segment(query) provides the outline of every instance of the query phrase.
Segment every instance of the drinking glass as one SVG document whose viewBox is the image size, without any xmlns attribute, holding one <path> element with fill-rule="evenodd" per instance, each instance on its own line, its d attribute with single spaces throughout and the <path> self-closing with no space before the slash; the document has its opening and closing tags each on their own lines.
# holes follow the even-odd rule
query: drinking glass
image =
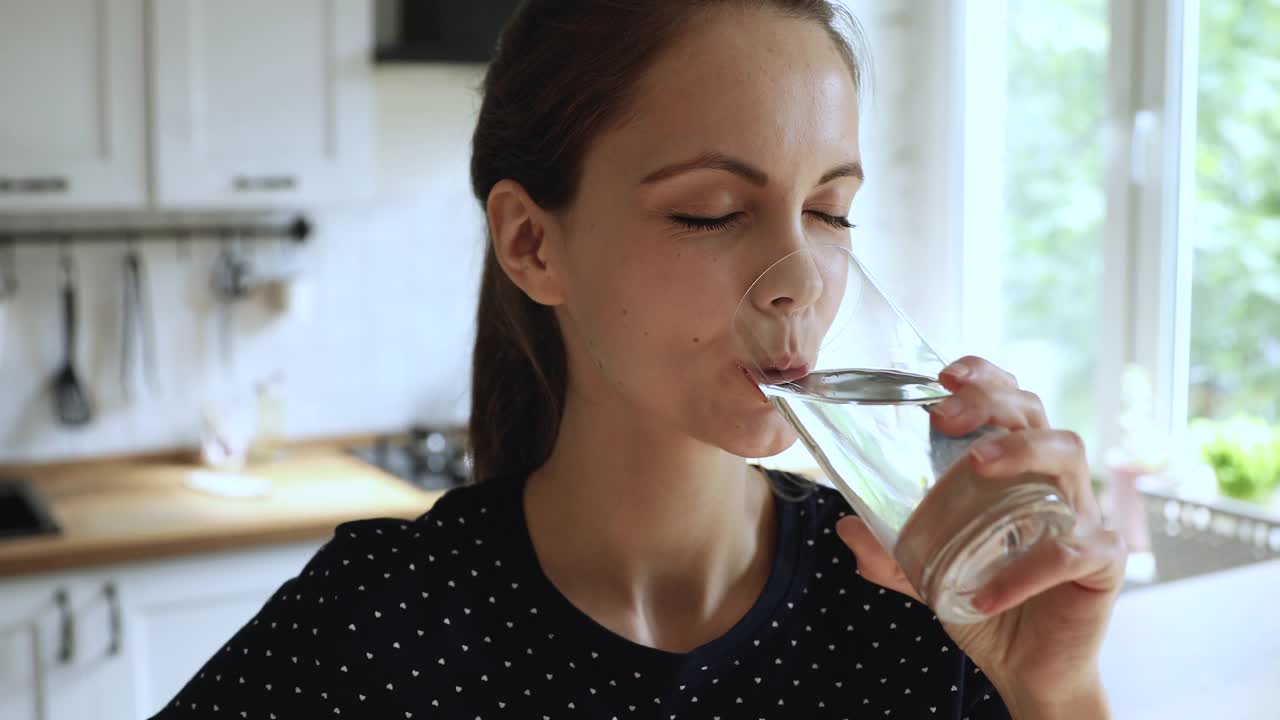
<svg viewBox="0 0 1280 720">
<path fill-rule="evenodd" d="M 967 451 L 977 440 L 1007 431 L 989 425 L 959 438 L 936 430 L 929 407 L 951 395 L 937 380 L 947 363 L 938 355 L 845 245 L 818 245 L 798 250 L 772 263 L 751 286 L 734 310 L 733 325 L 745 369 L 777 410 L 786 418 L 822 470 L 903 570 L 909 581 L 942 622 L 967 623 L 986 618 L 972 607 L 972 596 L 999 570 L 1044 539 L 1070 531 L 1076 515 L 1047 478 L 1029 473 L 1011 484 L 979 478 L 972 470 Z"/>
</svg>

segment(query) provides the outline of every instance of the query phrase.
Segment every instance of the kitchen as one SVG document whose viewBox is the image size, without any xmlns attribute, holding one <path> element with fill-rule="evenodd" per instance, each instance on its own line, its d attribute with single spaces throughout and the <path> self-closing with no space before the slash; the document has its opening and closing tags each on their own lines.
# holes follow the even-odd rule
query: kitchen
<svg viewBox="0 0 1280 720">
<path fill-rule="evenodd" d="M 0 627 L 0 718 L 147 717 L 347 519 L 375 516 L 415 517 L 468 472 L 456 429 L 466 418 L 471 316 L 483 238 L 483 220 L 467 184 L 468 144 L 483 66 L 475 62 L 373 64 L 375 46 L 395 49 L 396 36 L 378 44 L 370 2 L 230 3 L 6 2 L 0 8 L 7 106 L 0 177 L 58 177 L 56 186 L 0 193 L 4 216 L 0 258 L 12 283 L 0 305 L 0 475 L 5 478 Z M 69 279 L 77 323 L 72 366 L 89 418 L 81 423 L 50 386 L 66 360 L 63 292 Z M 238 271 L 239 295 L 214 292 L 227 269 Z M 126 257 L 136 253 L 139 283 L 127 283 Z M 37 500 L 36 516 L 21 517 L 27 495 Z M 252 449 L 253 461 L 242 473 L 232 471 Z"/>
<path fill-rule="evenodd" d="M 0 86 L 11 101 L 0 126 L 0 291 L 0 476 L 25 481 L 6 485 L 5 508 L 32 509 L 24 525 L 44 532 L 0 540 L 0 718 L 144 717 L 155 711 L 346 519 L 383 516 L 413 519 L 468 473 L 458 428 L 466 422 L 473 317 L 484 247 L 484 216 L 471 194 L 467 169 L 486 44 L 462 23 L 441 38 L 405 4 L 336 1 L 210 2 L 0 0 Z M 953 159 L 967 139 L 930 131 L 937 117 L 958 120 L 965 112 L 946 62 L 959 14 L 942 2 L 914 12 L 907 2 L 853 3 L 871 35 L 881 74 L 863 142 L 871 175 L 862 224 L 947 254 L 954 238 L 949 220 L 911 208 L 955 204 L 951 177 L 980 171 Z M 1217 584 L 1191 586 L 1181 595 L 1158 596 L 1160 585 L 1123 596 L 1115 625 L 1134 634 L 1113 639 L 1104 658 L 1119 717 L 1131 717 L 1186 678 L 1127 657 L 1161 653 L 1153 619 L 1222 600 Z M 867 260 L 942 348 L 968 347 L 967 314 L 937 299 L 976 292 L 955 273 L 914 267 L 909 254 L 882 243 L 867 248 Z M 1277 641 L 1274 614 L 1266 620 L 1263 576 L 1237 575 L 1237 596 L 1253 603 L 1252 645 L 1226 617 L 1200 640 L 1221 650 L 1215 677 L 1264 678 Z M 1252 711 L 1264 687 L 1218 685 Z M 936 61 L 901 71 L 922 44 Z M 794 448 L 779 464 L 807 468 L 813 463 Z M 1229 659 L 1233 648 L 1252 652 L 1253 661 Z M 66 307 L 76 310 L 69 344 Z"/>
</svg>

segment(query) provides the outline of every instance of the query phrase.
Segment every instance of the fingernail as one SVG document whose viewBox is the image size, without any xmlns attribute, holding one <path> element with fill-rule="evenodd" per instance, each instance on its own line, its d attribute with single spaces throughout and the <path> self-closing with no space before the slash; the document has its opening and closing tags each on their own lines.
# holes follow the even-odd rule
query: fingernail
<svg viewBox="0 0 1280 720">
<path fill-rule="evenodd" d="M 957 380 L 962 380 L 968 377 L 971 371 L 966 365 L 958 363 L 954 363 L 943 370 L 941 374 L 948 375 Z"/>
<path fill-rule="evenodd" d="M 991 614 L 991 610 L 994 608 L 995 598 L 992 594 L 984 591 L 974 596 L 971 601 L 971 604 L 976 611 L 982 614 L 987 615 Z"/>
<path fill-rule="evenodd" d="M 971 450 L 971 453 L 979 462 L 988 463 L 997 459 L 1004 453 L 1003 449 L 998 442 L 992 441 L 976 444 Z"/>
<path fill-rule="evenodd" d="M 962 409 L 962 403 L 958 397 L 950 396 L 942 401 L 931 406 L 932 411 L 936 414 L 945 417 L 952 417 L 959 414 Z"/>
</svg>

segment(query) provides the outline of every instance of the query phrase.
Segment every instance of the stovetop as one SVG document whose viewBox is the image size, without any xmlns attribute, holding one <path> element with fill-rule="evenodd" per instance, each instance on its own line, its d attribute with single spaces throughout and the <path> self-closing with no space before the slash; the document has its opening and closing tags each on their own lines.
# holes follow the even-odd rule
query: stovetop
<svg viewBox="0 0 1280 720">
<path fill-rule="evenodd" d="M 431 490 L 445 490 L 464 484 L 471 475 L 471 461 L 465 450 L 465 429 L 457 427 L 437 427 L 415 426 L 407 434 L 381 436 L 369 445 L 350 449 L 350 453 L 363 461 L 380 468 L 421 488 Z"/>
</svg>

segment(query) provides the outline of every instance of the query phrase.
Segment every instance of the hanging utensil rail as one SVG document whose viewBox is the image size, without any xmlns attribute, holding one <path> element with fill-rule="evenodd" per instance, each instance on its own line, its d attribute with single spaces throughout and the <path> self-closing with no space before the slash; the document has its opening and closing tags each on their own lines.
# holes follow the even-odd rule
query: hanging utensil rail
<svg viewBox="0 0 1280 720">
<path fill-rule="evenodd" d="M 285 223 L 240 223 L 234 222 L 163 226 L 109 227 L 79 229 L 11 230 L 0 229 L 0 246 L 10 243 L 103 241 L 119 242 L 125 238 L 138 241 L 179 241 L 184 242 L 202 240 L 218 241 L 229 233 L 243 239 L 287 239 L 301 244 L 311 236 L 313 229 L 311 222 L 304 216 L 299 216 Z"/>
</svg>

